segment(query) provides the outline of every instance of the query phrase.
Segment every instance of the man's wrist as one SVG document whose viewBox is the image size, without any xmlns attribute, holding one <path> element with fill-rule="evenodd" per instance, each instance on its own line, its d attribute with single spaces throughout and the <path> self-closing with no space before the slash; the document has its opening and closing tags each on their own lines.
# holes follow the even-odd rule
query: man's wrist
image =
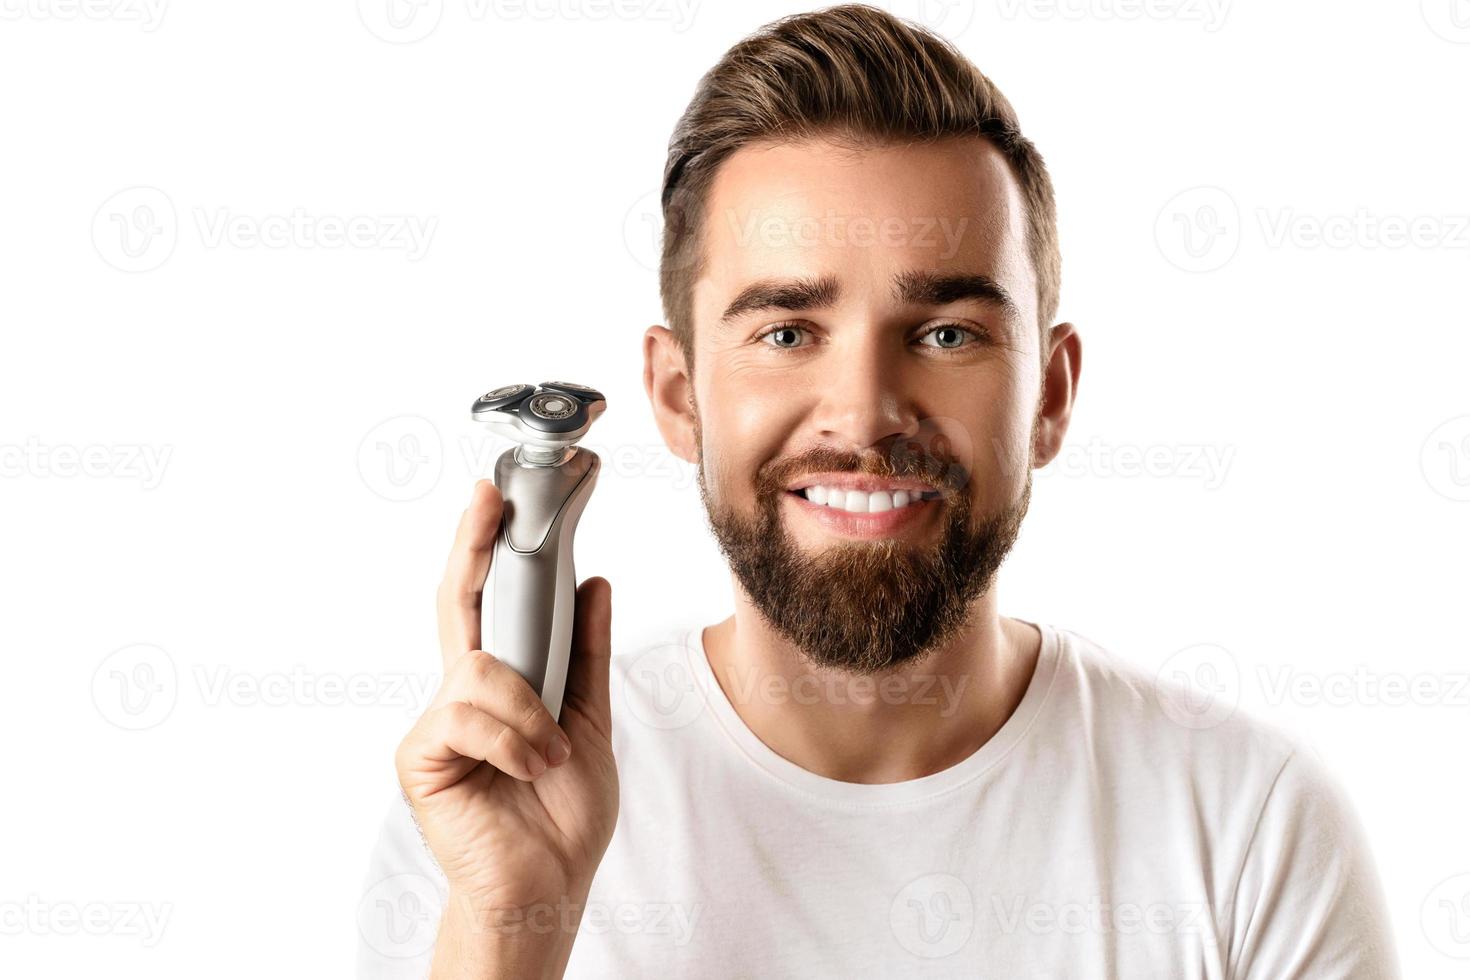
<svg viewBox="0 0 1470 980">
<path fill-rule="evenodd" d="M 435 980 L 485 980 L 505 978 L 560 978 L 563 974 L 586 905 L 587 889 L 582 889 L 563 896 L 542 901 L 509 904 L 451 890 L 440 921 L 431 976 Z"/>
</svg>

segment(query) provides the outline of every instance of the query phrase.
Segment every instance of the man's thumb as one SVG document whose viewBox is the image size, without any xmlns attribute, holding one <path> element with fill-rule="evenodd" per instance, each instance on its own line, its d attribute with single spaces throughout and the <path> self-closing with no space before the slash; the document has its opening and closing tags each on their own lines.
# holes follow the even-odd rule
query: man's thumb
<svg viewBox="0 0 1470 980">
<path fill-rule="evenodd" d="M 571 650 L 565 699 L 585 715 L 604 736 L 611 740 L 611 717 L 609 683 L 611 648 L 611 585 L 605 578 L 594 576 L 585 580 L 577 589 Z"/>
</svg>

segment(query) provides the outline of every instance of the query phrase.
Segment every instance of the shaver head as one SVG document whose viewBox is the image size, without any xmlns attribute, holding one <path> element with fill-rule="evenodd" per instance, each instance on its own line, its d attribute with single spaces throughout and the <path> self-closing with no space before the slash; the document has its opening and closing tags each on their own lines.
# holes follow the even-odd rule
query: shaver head
<svg viewBox="0 0 1470 980">
<path fill-rule="evenodd" d="M 472 406 L 472 418 L 488 425 L 497 433 L 518 443 L 517 460 L 527 465 L 539 466 L 556 465 L 566 460 L 578 442 L 607 407 L 604 396 L 592 387 L 566 382 L 545 382 L 540 385 L 514 384 L 492 390 L 479 397 Z"/>
</svg>

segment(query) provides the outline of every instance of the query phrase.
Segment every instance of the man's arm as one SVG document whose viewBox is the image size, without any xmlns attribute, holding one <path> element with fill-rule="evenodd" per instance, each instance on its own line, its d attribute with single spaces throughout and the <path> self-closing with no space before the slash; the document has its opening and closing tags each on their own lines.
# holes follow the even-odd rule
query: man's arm
<svg viewBox="0 0 1470 980">
<path fill-rule="evenodd" d="M 1228 976 L 1235 980 L 1399 980 L 1400 973 L 1381 885 L 1363 829 L 1342 787 L 1310 751 L 1298 748 L 1283 765 L 1265 801 L 1246 854 L 1230 910 L 1230 954 Z"/>
</svg>

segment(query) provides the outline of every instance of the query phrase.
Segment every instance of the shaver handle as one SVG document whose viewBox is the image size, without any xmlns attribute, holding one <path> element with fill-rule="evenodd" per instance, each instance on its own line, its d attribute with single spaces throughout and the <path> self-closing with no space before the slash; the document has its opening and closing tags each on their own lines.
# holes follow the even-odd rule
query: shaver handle
<svg viewBox="0 0 1470 980">
<path fill-rule="evenodd" d="M 502 492 L 504 511 L 491 565 L 493 605 L 490 614 L 493 639 L 489 652 L 516 670 L 540 696 L 553 717 L 559 719 L 569 664 L 576 584 L 573 556 L 574 531 L 601 469 L 597 455 L 579 447 L 568 461 L 556 466 L 526 466 L 515 461 L 515 449 L 505 451 L 496 464 L 495 482 Z"/>
</svg>

